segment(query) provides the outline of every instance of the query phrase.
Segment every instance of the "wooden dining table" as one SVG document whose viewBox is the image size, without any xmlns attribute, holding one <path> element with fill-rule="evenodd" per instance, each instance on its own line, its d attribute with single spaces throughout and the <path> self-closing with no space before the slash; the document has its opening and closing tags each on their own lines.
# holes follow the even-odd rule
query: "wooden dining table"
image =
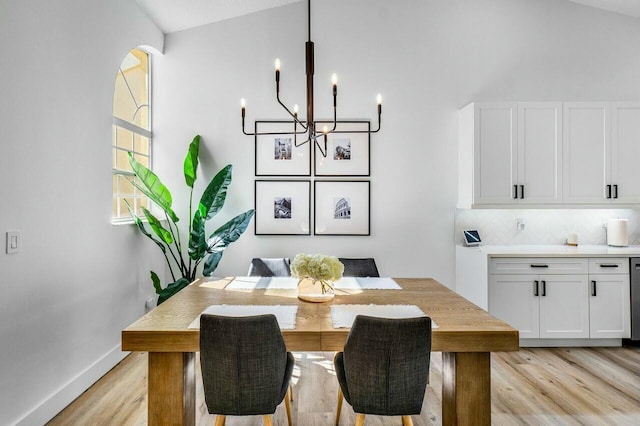
<svg viewBox="0 0 640 426">
<path fill-rule="evenodd" d="M 491 401 L 490 352 L 519 350 L 518 331 L 431 278 L 393 278 L 402 289 L 337 290 L 333 302 L 313 303 L 298 300 L 296 290 L 284 289 L 228 289 L 234 277 L 224 278 L 200 278 L 126 328 L 122 332 L 122 351 L 148 351 L 148 425 L 195 425 L 195 355 L 199 350 L 199 329 L 188 327 L 209 305 L 297 305 L 295 328 L 282 330 L 287 349 L 291 351 L 339 351 L 343 349 L 350 328 L 333 328 L 330 306 L 338 304 L 416 305 L 438 325 L 432 331 L 432 351 L 442 351 L 442 425 L 491 425 Z"/>
</svg>

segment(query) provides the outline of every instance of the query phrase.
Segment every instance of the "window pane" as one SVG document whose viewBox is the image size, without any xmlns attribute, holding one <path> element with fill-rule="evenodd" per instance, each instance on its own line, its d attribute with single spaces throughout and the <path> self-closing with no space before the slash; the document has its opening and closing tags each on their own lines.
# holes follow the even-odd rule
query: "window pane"
<svg viewBox="0 0 640 426">
<path fill-rule="evenodd" d="M 138 134 L 134 134 L 134 151 L 141 154 L 148 155 L 149 151 L 149 142 L 148 138 Z"/>
<path fill-rule="evenodd" d="M 116 155 L 116 168 L 117 170 L 128 171 L 132 171 L 129 161 L 129 159 L 127 151 L 122 150 L 118 149 Z"/>
<path fill-rule="evenodd" d="M 121 176 L 118 176 L 119 183 L 118 194 L 120 196 L 133 196 L 134 194 L 134 186 L 133 186 L 128 178 L 124 176 L 120 175 Z"/>
<path fill-rule="evenodd" d="M 114 116 L 118 117 L 145 129 L 150 130 L 149 121 L 149 97 L 148 78 L 149 66 L 148 55 L 140 50 L 134 49 L 124 59 L 117 73 L 115 86 L 114 99 Z"/>
<path fill-rule="evenodd" d="M 133 208 L 133 198 L 120 198 L 119 201 L 120 213 L 121 217 L 128 217 L 129 215 L 127 207 L 124 200 L 126 200 Z"/>
<path fill-rule="evenodd" d="M 116 126 L 117 130 L 117 135 L 116 133 L 117 141 L 117 147 L 127 150 L 133 150 L 133 133 L 126 129 Z"/>
<path fill-rule="evenodd" d="M 138 154 L 134 154 L 134 159 L 144 166 L 148 168 L 149 164 L 149 159 L 147 156 L 143 156 Z"/>
</svg>

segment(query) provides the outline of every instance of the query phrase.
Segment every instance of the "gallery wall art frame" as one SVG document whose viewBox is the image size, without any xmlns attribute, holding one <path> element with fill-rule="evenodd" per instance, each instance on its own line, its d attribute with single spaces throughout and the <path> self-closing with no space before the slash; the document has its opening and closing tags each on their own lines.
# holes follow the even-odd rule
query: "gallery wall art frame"
<svg viewBox="0 0 640 426">
<path fill-rule="evenodd" d="M 362 177 L 370 177 L 370 121 L 362 120 L 352 120 L 350 121 L 340 121 L 336 123 L 336 130 L 327 135 L 327 148 L 326 157 L 321 154 L 319 148 L 314 145 L 314 176 L 337 177 L 341 176 Z M 317 121 L 316 128 L 321 132 L 324 126 L 331 129 L 333 125 L 333 121 Z M 364 133 L 357 133 L 355 131 Z"/>
<path fill-rule="evenodd" d="M 311 176 L 311 143 L 295 146 L 303 141 L 303 135 L 299 135 L 298 140 L 292 135 L 282 134 L 286 132 L 290 132 L 294 130 L 292 121 L 255 121 L 255 133 L 269 133 L 255 136 L 255 176 L 280 176 L 303 177 Z"/>
<path fill-rule="evenodd" d="M 290 180 L 256 179 L 254 188 L 255 228 L 254 235 L 311 235 L 310 225 L 311 205 L 311 182 L 307 180 Z"/>
<path fill-rule="evenodd" d="M 371 224 L 370 212 L 371 198 L 370 181 L 348 180 L 314 180 L 314 235 L 332 235 L 369 236 L 371 232 Z"/>
</svg>

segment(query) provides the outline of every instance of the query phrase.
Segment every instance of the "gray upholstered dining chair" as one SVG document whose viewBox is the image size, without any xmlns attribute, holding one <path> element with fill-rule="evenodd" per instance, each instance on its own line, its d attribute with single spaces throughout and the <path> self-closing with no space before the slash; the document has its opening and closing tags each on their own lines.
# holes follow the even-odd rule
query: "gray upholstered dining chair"
<svg viewBox="0 0 640 426">
<path fill-rule="evenodd" d="M 411 415 L 420 414 L 422 407 L 428 379 L 431 347 L 431 319 L 425 316 L 421 317 L 397 319 L 380 318 L 358 315 L 355 319 L 345 344 L 344 351 L 336 354 L 334 360 L 335 370 L 339 385 L 336 426 L 339 422 L 343 396 L 357 414 L 356 426 L 364 425 L 365 415 L 402 416 L 403 425 L 412 425 Z"/>
<path fill-rule="evenodd" d="M 343 276 L 352 277 L 380 277 L 374 258 L 339 258 L 340 262 L 344 264 L 344 269 Z"/>
<path fill-rule="evenodd" d="M 249 267 L 248 276 L 277 277 L 286 277 L 290 276 L 290 258 L 253 258 Z"/>
<path fill-rule="evenodd" d="M 239 416 L 250 415 L 263 415 L 264 425 L 272 425 L 272 415 L 284 398 L 289 426 L 292 422 L 290 405 L 291 395 L 290 381 L 294 364 L 293 354 L 287 351 L 276 317 L 272 314 L 241 317 L 233 317 L 203 314 L 200 320 L 200 355 L 205 401 L 210 414 L 217 414 L 215 426 L 224 426 L 227 415 Z"/>
</svg>

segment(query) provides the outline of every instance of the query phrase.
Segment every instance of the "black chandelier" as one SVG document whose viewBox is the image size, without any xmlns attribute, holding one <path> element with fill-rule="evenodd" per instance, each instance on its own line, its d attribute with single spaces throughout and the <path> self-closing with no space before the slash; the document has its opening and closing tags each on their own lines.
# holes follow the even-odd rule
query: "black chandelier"
<svg viewBox="0 0 640 426">
<path fill-rule="evenodd" d="M 293 135 L 295 148 L 310 142 L 314 142 L 323 157 L 327 157 L 327 134 L 332 133 L 377 133 L 381 127 L 382 98 L 380 94 L 377 95 L 377 104 L 378 126 L 376 130 L 356 130 L 342 131 L 336 130 L 337 124 L 337 76 L 334 72 L 332 76 L 333 102 L 333 124 L 331 128 L 325 125 L 322 129 L 317 129 L 314 119 L 314 44 L 311 40 L 311 0 L 308 0 L 308 40 L 305 44 L 306 56 L 306 100 L 307 116 L 305 121 L 298 118 L 298 105 L 294 105 L 293 112 L 280 100 L 280 59 L 275 59 L 276 100 L 293 119 L 291 123 L 293 128 L 292 132 L 247 132 L 245 128 L 246 105 L 245 98 L 241 99 L 242 129 L 244 134 L 249 136 L 262 135 Z M 306 135 L 303 142 L 298 143 L 297 135 Z M 320 137 L 323 141 L 324 149 L 318 140 Z"/>
</svg>

